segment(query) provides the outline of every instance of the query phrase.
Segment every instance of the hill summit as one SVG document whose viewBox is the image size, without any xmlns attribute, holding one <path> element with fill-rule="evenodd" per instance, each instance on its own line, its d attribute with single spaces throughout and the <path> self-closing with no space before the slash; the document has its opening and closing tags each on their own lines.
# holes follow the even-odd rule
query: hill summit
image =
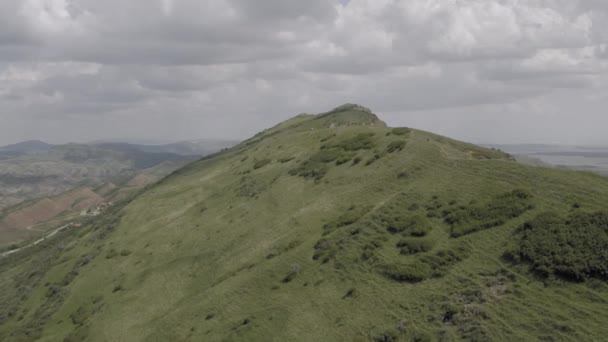
<svg viewBox="0 0 608 342">
<path fill-rule="evenodd" d="M 593 174 L 527 166 L 517 163 L 508 154 L 406 127 L 390 128 L 368 109 L 357 105 L 345 105 L 318 115 L 300 115 L 266 130 L 232 148 L 190 164 L 129 200 L 117 204 L 99 217 L 85 221 L 80 229 L 65 229 L 46 241 L 0 260 L 0 340 L 85 341 L 153 340 L 208 341 L 456 341 L 598 340 L 607 335 L 608 215 L 604 212 L 608 197 L 608 179 Z"/>
</svg>

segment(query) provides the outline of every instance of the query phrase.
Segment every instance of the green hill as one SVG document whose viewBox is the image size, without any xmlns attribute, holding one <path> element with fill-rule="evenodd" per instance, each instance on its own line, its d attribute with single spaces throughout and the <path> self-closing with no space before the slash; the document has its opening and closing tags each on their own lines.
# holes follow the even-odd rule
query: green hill
<svg viewBox="0 0 608 342">
<path fill-rule="evenodd" d="M 0 260 L 0 339 L 10 341 L 418 341 L 601 341 L 608 335 L 608 287 L 605 281 L 608 273 L 608 215 L 603 212 L 608 202 L 608 179 L 588 173 L 541 168 L 519 164 L 506 154 L 409 128 L 390 128 L 364 107 L 349 104 L 320 115 L 301 115 L 261 133 L 231 149 L 190 164 L 78 230 L 66 230 L 45 243 Z"/>
</svg>

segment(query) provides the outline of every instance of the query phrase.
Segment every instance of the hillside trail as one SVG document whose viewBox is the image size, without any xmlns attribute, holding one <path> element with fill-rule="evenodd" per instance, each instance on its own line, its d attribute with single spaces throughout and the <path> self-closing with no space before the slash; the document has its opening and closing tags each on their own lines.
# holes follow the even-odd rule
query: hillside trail
<svg viewBox="0 0 608 342">
<path fill-rule="evenodd" d="M 32 225 L 26 228 L 27 230 L 39 232 L 47 232 L 47 230 L 35 229 L 35 227 L 39 226 L 44 224 L 45 223 L 40 223 L 38 224 Z"/>
<path fill-rule="evenodd" d="M 72 223 L 69 223 L 65 225 L 56 229 L 52 232 L 45 236 L 37 240 L 32 243 L 22 247 L 12 250 L 0 254 L 0 257 L 5 257 L 13 254 L 28 248 L 35 246 L 52 237 L 61 231 L 72 226 Z M 30 226 L 32 227 L 28 227 L 28 229 L 33 227 L 35 226 Z"/>
</svg>

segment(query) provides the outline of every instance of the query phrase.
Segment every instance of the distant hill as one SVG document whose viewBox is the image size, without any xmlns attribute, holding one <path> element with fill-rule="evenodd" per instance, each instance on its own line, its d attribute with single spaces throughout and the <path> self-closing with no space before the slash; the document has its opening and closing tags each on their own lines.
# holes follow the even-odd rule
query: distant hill
<svg viewBox="0 0 608 342">
<path fill-rule="evenodd" d="M 53 145 L 38 141 L 29 141 L 0 148 L 0 210 L 31 199 L 57 195 L 78 186 L 95 186 L 108 182 L 119 184 L 126 182 L 138 173 L 154 168 L 155 177 L 148 180 L 152 181 L 202 156 L 216 152 L 230 145 L 230 142 L 209 142 L 209 146 L 202 143 L 180 143 L 157 146 L 138 145 L 117 143 L 97 144 L 75 144 Z M 161 167 L 165 172 L 157 172 Z"/>
<path fill-rule="evenodd" d="M 24 153 L 43 152 L 49 150 L 53 145 L 48 144 L 44 142 L 37 140 L 30 140 L 32 141 L 27 141 L 15 144 L 0 147 L 0 152 L 19 152 Z"/>
<path fill-rule="evenodd" d="M 509 154 L 407 127 L 390 128 L 367 108 L 350 104 L 319 115 L 303 114 L 270 128 L 235 146 L 186 165 L 133 197 L 117 203 L 103 215 L 83 222 L 83 226 L 64 230 L 44 242 L 0 259 L 0 340 L 15 341 L 539 341 L 603 341 L 608 334 L 608 210 L 608 178 L 590 173 L 530 166 L 519 163 Z"/>
<path fill-rule="evenodd" d="M 186 156 L 202 156 L 217 152 L 222 149 L 231 147 L 239 143 L 235 141 L 225 140 L 200 140 L 196 141 L 185 141 L 161 145 L 148 145 L 114 142 L 95 143 L 96 146 L 107 147 L 119 149 L 125 149 L 136 150 L 148 153 L 168 153 Z"/>
</svg>

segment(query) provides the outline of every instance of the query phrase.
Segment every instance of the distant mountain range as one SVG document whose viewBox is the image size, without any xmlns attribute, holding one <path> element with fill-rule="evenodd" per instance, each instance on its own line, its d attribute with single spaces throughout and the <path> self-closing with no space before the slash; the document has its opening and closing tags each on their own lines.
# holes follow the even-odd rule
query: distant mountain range
<svg viewBox="0 0 608 342">
<path fill-rule="evenodd" d="M 207 140 L 179 142 L 165 145 L 143 145 L 123 143 L 108 143 L 72 144 L 55 145 L 36 140 L 32 140 L 6 146 L 0 148 L 0 210 L 27 200 L 57 195 L 79 186 L 98 186 L 107 182 L 119 185 L 129 181 L 140 174 L 146 174 L 148 181 L 153 181 L 190 162 L 204 156 L 234 145 L 236 142 Z"/>
</svg>

